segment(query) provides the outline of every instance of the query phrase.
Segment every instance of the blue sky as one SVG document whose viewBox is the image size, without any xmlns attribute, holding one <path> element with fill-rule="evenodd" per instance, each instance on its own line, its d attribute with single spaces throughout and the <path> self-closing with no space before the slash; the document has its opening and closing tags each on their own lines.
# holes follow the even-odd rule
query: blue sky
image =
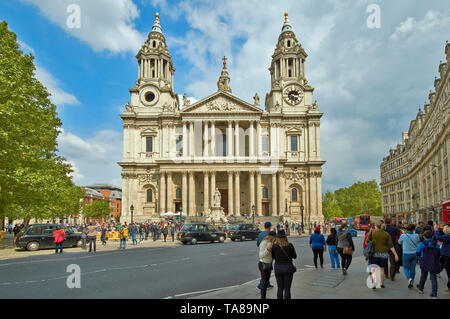
<svg viewBox="0 0 450 319">
<path fill-rule="evenodd" d="M 16 34 L 25 52 L 32 52 L 36 59 L 38 78 L 48 87 L 63 123 L 63 132 L 59 139 L 59 151 L 75 167 L 74 180 L 78 185 L 105 182 L 121 185 L 119 161 L 122 155 L 122 122 L 119 116 L 129 98 L 128 89 L 133 86 L 137 76 L 137 64 L 135 56 L 153 25 L 155 12 L 159 12 L 161 24 L 176 69 L 174 84 L 176 92 L 198 100 L 214 92 L 221 67 L 221 57 L 227 56 L 233 94 L 250 102 L 256 91 L 262 98 L 271 89 L 268 67 L 284 20 L 283 13 L 287 11 L 295 33 L 307 53 L 306 74 L 309 84 L 315 88 L 314 94 L 324 115 L 321 125 L 321 153 L 327 163 L 324 167 L 323 191 L 349 186 L 359 180 L 379 179 L 379 164 L 390 148 L 401 142 L 401 131 L 408 131 L 409 123 L 427 100 L 438 70 L 439 61 L 444 59 L 444 45 L 450 34 L 450 7 L 447 0 L 423 1 L 308 0 L 270 1 L 199 1 L 131 0 L 36 0 L 4 1 L 0 3 L 0 20 L 5 20 Z M 67 6 L 77 3 L 81 9 L 81 29 L 68 29 L 66 22 L 68 17 Z M 373 3 L 380 6 L 381 28 L 367 27 L 367 7 Z"/>
</svg>

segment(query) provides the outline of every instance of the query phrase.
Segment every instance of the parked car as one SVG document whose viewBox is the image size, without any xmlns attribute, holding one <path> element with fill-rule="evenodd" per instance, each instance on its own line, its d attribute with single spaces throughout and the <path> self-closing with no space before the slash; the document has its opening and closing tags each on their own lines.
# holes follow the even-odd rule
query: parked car
<svg viewBox="0 0 450 319">
<path fill-rule="evenodd" d="M 75 233 L 73 229 L 65 227 L 66 226 L 55 224 L 33 224 L 26 227 L 21 230 L 18 234 L 15 239 L 15 246 L 19 248 L 23 248 L 30 251 L 35 251 L 41 249 L 55 248 L 53 233 L 58 225 L 64 230 L 67 238 L 63 243 L 63 248 L 74 247 L 81 247 L 83 242 L 81 237 L 81 233 Z"/>
<path fill-rule="evenodd" d="M 253 240 L 257 239 L 260 232 L 261 232 L 255 225 L 251 224 L 235 224 L 237 225 L 232 225 L 228 233 L 228 237 L 233 241 L 237 239 L 243 241 L 247 239 Z"/>
<path fill-rule="evenodd" d="M 200 242 L 217 242 L 224 243 L 226 238 L 226 234 L 221 231 L 217 231 L 215 228 L 208 224 L 202 224 L 198 223 L 196 224 L 188 224 L 184 225 L 177 235 L 177 239 L 181 241 L 183 244 L 190 243 L 194 245 Z"/>
</svg>

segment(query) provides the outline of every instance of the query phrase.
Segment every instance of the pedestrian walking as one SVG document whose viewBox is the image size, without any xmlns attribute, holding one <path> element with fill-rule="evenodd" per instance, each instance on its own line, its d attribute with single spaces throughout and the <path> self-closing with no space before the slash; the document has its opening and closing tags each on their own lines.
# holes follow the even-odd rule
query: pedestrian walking
<svg viewBox="0 0 450 319">
<path fill-rule="evenodd" d="M 266 299 L 266 293 L 269 283 L 271 272 L 273 268 L 272 261 L 273 263 L 272 252 L 272 247 L 274 243 L 276 238 L 275 239 L 276 234 L 274 231 L 270 231 L 268 235 L 264 237 L 260 244 L 259 249 L 259 257 L 258 268 L 261 274 L 261 299 Z"/>
<path fill-rule="evenodd" d="M 260 233 L 258 236 L 256 244 L 258 248 L 259 247 L 263 239 L 267 236 L 268 236 L 271 231 L 272 225 L 270 222 L 266 222 L 264 225 L 264 231 L 260 232 Z M 262 286 L 262 280 L 260 280 L 260 284 L 256 287 L 261 290 Z M 270 284 L 270 280 L 267 287 L 267 288 L 271 288 L 274 286 Z"/>
<path fill-rule="evenodd" d="M 148 240 L 150 229 L 149 225 L 147 222 L 145 225 L 145 230 L 144 228 L 145 232 L 145 240 Z"/>
<path fill-rule="evenodd" d="M 398 264 L 395 259 L 393 253 L 390 249 L 388 253 L 389 260 L 388 264 L 385 265 L 385 271 L 386 275 L 389 275 L 390 280 L 393 281 L 395 280 L 395 276 L 397 272 Z M 388 218 L 385 221 L 386 227 L 385 231 L 391 236 L 392 245 L 395 249 L 397 242 L 398 238 L 400 237 L 400 233 L 397 227 L 391 224 L 391 220 L 392 219 Z"/>
<path fill-rule="evenodd" d="M 348 230 L 347 223 L 343 223 L 340 228 L 338 235 L 337 250 L 341 257 L 341 261 L 342 271 L 345 276 L 352 261 L 352 255 L 355 250 L 354 245 L 351 234 Z"/>
<path fill-rule="evenodd" d="M 88 232 L 87 235 L 89 242 L 89 252 L 92 252 L 92 245 L 93 247 L 93 251 L 96 252 L 96 241 L 97 231 L 97 227 L 93 225 L 92 221 L 87 228 Z"/>
<path fill-rule="evenodd" d="M 106 244 L 107 236 L 107 229 L 105 225 L 103 225 L 101 231 L 101 241 L 103 246 L 107 245 Z"/>
<path fill-rule="evenodd" d="M 317 261 L 318 256 L 320 260 L 320 265 L 323 270 L 323 254 L 325 250 L 326 252 L 326 242 L 324 237 L 320 232 L 320 227 L 317 226 L 314 232 L 310 237 L 309 245 L 313 252 L 313 259 L 316 270 L 317 268 L 318 270 Z"/>
<path fill-rule="evenodd" d="M 126 247 L 126 242 L 128 237 L 129 231 L 128 233 L 128 228 L 124 226 L 122 226 L 119 231 L 120 244 L 119 249 L 125 249 Z"/>
<path fill-rule="evenodd" d="M 430 296 L 433 298 L 437 298 L 438 285 L 437 284 L 437 276 L 441 271 L 440 258 L 440 250 L 438 245 L 435 239 L 433 239 L 433 234 L 431 230 L 427 230 L 423 232 L 424 239 L 419 245 L 417 249 L 417 253 L 419 256 L 419 261 L 421 272 L 420 282 L 416 287 L 419 293 L 423 294 L 424 286 L 429 273 L 432 287 L 432 291 Z"/>
<path fill-rule="evenodd" d="M 424 226 L 424 224 L 421 220 L 418 225 L 415 229 L 415 233 L 419 235 L 419 238 L 423 235 L 424 229 L 423 230 Z"/>
<path fill-rule="evenodd" d="M 86 227 L 85 226 L 85 225 L 81 227 L 81 230 L 80 228 L 82 235 L 81 233 L 82 245 L 82 249 L 85 250 L 87 249 L 87 240 L 88 236 L 87 238 L 88 231 Z"/>
<path fill-rule="evenodd" d="M 330 231 L 330 235 L 328 235 L 326 243 L 328 245 L 328 249 L 330 257 L 332 269 L 335 269 L 335 265 L 337 269 L 340 269 L 340 262 L 338 254 L 336 248 L 337 250 L 337 232 L 335 228 L 331 228 Z"/>
<path fill-rule="evenodd" d="M 408 288 L 412 288 L 414 286 L 414 282 L 416 271 L 417 257 L 416 253 L 418 246 L 420 242 L 419 235 L 414 233 L 415 228 L 415 224 L 410 224 L 406 226 L 406 233 L 401 235 L 398 242 L 402 247 L 402 257 L 403 267 L 404 273 L 408 281 Z"/>
<path fill-rule="evenodd" d="M 166 242 L 166 240 L 168 233 L 168 226 L 166 225 L 165 224 L 162 230 L 163 235 L 164 239 L 164 242 Z"/>
<path fill-rule="evenodd" d="M 175 236 L 175 235 L 177 231 L 176 225 L 173 223 L 170 228 L 171 238 L 172 236 L 172 242 L 174 242 Z"/>
<path fill-rule="evenodd" d="M 60 226 L 56 226 L 56 230 L 53 232 L 52 236 L 54 237 L 55 249 L 55 254 L 59 253 L 58 252 L 58 248 L 60 251 L 60 253 L 63 253 L 63 243 L 66 238 L 67 238 L 65 233 L 63 229 L 62 230 Z"/>
<path fill-rule="evenodd" d="M 292 260 L 297 258 L 296 252 L 294 246 L 289 242 L 284 230 L 280 230 L 280 231 L 276 236 L 276 240 L 272 247 L 272 256 L 275 261 L 274 267 L 275 275 L 277 283 L 277 299 L 291 299 L 291 288 L 293 276 L 296 270 Z"/>
<path fill-rule="evenodd" d="M 396 261 L 399 259 L 394 247 L 391 236 L 387 232 L 382 229 L 382 221 L 375 223 L 375 230 L 370 231 L 365 241 L 365 246 L 371 240 L 373 244 L 373 250 L 374 252 L 372 256 L 369 256 L 369 264 L 371 271 L 373 280 L 375 284 L 373 287 L 374 289 L 379 288 L 385 288 L 384 284 L 385 266 L 387 264 L 389 257 L 389 251 L 391 251 L 394 256 L 394 260 Z M 379 275 L 380 282 L 377 281 L 377 271 Z"/>
<path fill-rule="evenodd" d="M 447 274 L 447 290 L 445 291 L 449 296 L 450 294 L 450 226 L 446 225 L 441 229 L 440 227 L 436 229 L 434 235 L 437 240 L 443 243 L 442 244 L 442 245 L 440 253 L 443 263 L 445 269 Z"/>
<path fill-rule="evenodd" d="M 130 234 L 132 238 L 132 245 L 137 245 L 137 241 L 136 237 L 138 232 L 138 230 L 135 224 L 136 223 L 132 223 L 130 228 L 129 231 Z"/>
</svg>

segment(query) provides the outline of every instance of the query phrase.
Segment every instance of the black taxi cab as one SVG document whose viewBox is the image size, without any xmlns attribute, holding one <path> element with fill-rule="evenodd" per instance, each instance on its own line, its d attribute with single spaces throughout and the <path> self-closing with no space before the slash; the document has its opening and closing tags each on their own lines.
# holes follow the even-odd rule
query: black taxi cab
<svg viewBox="0 0 450 319">
<path fill-rule="evenodd" d="M 200 242 L 212 242 L 212 243 L 216 242 L 224 243 L 226 238 L 226 234 L 221 231 L 217 231 L 212 225 L 200 223 L 194 224 L 187 224 L 183 226 L 177 235 L 177 239 L 184 244 L 190 243 L 194 245 Z"/>
<path fill-rule="evenodd" d="M 236 225 L 232 225 L 228 233 L 228 238 L 230 238 L 233 242 L 237 239 L 243 241 L 248 239 L 251 240 L 256 240 L 258 237 L 260 232 L 261 232 L 255 225 L 251 224 L 234 224 Z"/>
</svg>

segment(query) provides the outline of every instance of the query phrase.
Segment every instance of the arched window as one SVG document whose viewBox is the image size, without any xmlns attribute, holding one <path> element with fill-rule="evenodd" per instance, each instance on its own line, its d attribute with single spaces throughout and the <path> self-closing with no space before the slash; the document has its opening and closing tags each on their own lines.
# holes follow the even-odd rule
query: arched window
<svg viewBox="0 0 450 319">
<path fill-rule="evenodd" d="M 298 193 L 296 188 L 293 188 L 291 192 L 292 196 L 292 202 L 297 202 L 298 200 Z"/>
<path fill-rule="evenodd" d="M 264 187 L 263 190 L 263 194 L 262 194 L 264 199 L 268 199 L 269 196 L 269 192 L 267 187 Z"/>
<path fill-rule="evenodd" d="M 287 47 L 290 47 L 291 45 L 291 43 L 289 39 L 287 42 Z"/>
<path fill-rule="evenodd" d="M 153 48 L 156 48 L 156 41 L 153 41 Z"/>
<path fill-rule="evenodd" d="M 176 199 L 182 199 L 182 190 L 181 188 L 177 188 L 176 191 Z"/>
<path fill-rule="evenodd" d="M 147 202 L 153 202 L 153 198 L 152 189 L 148 189 L 147 192 Z"/>
</svg>

